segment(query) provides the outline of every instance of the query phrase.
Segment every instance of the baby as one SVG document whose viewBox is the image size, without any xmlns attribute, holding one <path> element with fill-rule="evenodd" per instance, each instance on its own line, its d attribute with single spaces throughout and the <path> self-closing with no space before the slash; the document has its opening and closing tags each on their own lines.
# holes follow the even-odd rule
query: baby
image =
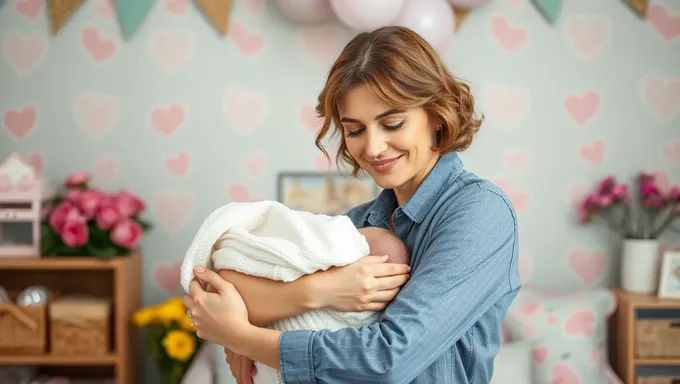
<svg viewBox="0 0 680 384">
<path fill-rule="evenodd" d="M 391 232 L 385 229 L 377 227 L 366 227 L 358 229 L 358 230 L 365 238 L 369 246 L 370 254 L 372 255 L 381 256 L 386 255 L 389 257 L 388 262 L 398 264 L 409 264 L 410 260 L 410 253 L 406 245 L 395 235 Z"/>
</svg>

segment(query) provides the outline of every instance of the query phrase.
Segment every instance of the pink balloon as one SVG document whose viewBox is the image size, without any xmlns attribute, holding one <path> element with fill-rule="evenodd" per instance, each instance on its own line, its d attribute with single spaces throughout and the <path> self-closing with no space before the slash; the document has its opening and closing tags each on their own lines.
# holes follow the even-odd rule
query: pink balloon
<svg viewBox="0 0 680 384">
<path fill-rule="evenodd" d="M 291 21 L 299 23 L 310 23 L 308 24 L 318 23 L 327 20 L 333 16 L 333 11 L 328 0 L 277 0 L 276 3 L 279 10 L 282 13 Z"/>
<path fill-rule="evenodd" d="M 487 0 L 449 0 L 452 6 L 463 9 L 470 8 L 477 8 L 485 4 Z"/>
<path fill-rule="evenodd" d="M 392 23 L 399 14 L 404 4 L 404 0 L 330 0 L 330 4 L 338 19 L 348 27 L 357 31 L 367 31 L 392 24 Z"/>
<path fill-rule="evenodd" d="M 446 52 L 451 43 L 454 33 L 455 26 L 454 15 L 451 7 L 446 0 L 406 0 L 402 11 L 393 24 L 406 27 L 411 29 L 420 35 L 442 55 Z"/>
</svg>

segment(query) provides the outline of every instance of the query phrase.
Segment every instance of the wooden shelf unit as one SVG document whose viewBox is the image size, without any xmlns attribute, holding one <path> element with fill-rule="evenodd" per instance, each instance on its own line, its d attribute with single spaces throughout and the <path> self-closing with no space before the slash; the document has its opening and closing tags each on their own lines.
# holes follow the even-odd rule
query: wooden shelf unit
<svg viewBox="0 0 680 384">
<path fill-rule="evenodd" d="M 612 363 L 615 370 L 625 384 L 637 384 L 637 368 L 641 366 L 657 366 L 664 367 L 677 366 L 680 370 L 680 357 L 675 358 L 637 358 L 635 351 L 637 310 L 671 310 L 680 311 L 680 300 L 666 299 L 661 299 L 655 296 L 631 294 L 619 289 L 613 289 L 617 302 L 617 307 L 613 319 L 613 336 L 611 352 Z"/>
<path fill-rule="evenodd" d="M 112 333 L 110 354 L 100 356 L 67 356 L 49 354 L 49 336 L 47 354 L 41 355 L 9 356 L 0 354 L 0 365 L 33 365 L 41 367 L 59 367 L 60 374 L 78 373 L 84 367 L 100 367 L 112 369 L 116 383 L 134 384 L 141 381 L 139 332 L 130 321 L 131 314 L 141 307 L 141 287 L 142 257 L 138 251 L 129 255 L 117 257 L 107 261 L 89 257 L 64 257 L 14 258 L 0 257 L 0 285 L 9 291 L 19 291 L 30 285 L 41 284 L 61 295 L 72 294 L 83 294 L 111 298 L 112 304 L 111 329 Z"/>
</svg>

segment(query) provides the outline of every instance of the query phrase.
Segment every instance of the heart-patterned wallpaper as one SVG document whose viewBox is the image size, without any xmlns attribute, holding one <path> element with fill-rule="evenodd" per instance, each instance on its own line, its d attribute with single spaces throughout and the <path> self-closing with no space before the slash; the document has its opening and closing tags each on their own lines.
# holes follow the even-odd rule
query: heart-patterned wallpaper
<svg viewBox="0 0 680 384">
<path fill-rule="evenodd" d="M 229 201 L 252 201 L 276 197 L 276 175 L 279 170 L 326 171 L 329 166 L 313 145 L 313 134 L 320 125 L 312 109 L 330 64 L 353 34 L 335 23 L 303 27 L 289 22 L 278 13 L 273 2 L 258 0 L 235 1 L 228 38 L 219 37 L 188 0 L 159 0 L 132 41 L 123 41 L 109 0 L 88 0 L 56 37 L 50 37 L 44 0 L 11 0 L 0 9 L 0 156 L 17 150 L 52 180 L 60 180 L 71 171 L 84 168 L 94 173 L 96 183 L 107 189 L 127 187 L 146 198 L 156 228 L 144 241 L 144 298 L 148 304 L 181 293 L 178 282 L 178 263 L 201 221 L 214 208 Z M 527 283 L 572 288 L 605 286 L 617 280 L 618 244 L 603 228 L 577 226 L 574 203 L 597 180 L 610 173 L 624 179 L 643 169 L 657 172 L 665 187 L 680 182 L 680 3 L 673 0 L 652 0 L 647 20 L 642 20 L 619 0 L 565 0 L 559 23 L 550 27 L 527 0 L 495 0 L 470 15 L 444 58 L 456 75 L 470 82 L 486 121 L 472 147 L 461 156 L 469 169 L 498 183 L 513 200 L 520 217 L 522 275 Z M 664 240 L 677 243 L 679 236 L 668 234 Z"/>
</svg>

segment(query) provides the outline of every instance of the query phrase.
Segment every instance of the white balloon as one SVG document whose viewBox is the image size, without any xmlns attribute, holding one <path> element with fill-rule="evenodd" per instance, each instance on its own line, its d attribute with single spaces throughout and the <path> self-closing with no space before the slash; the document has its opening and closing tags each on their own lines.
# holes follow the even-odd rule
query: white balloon
<svg viewBox="0 0 680 384">
<path fill-rule="evenodd" d="M 328 0 L 276 0 L 277 7 L 281 13 L 293 22 L 309 24 L 315 24 L 330 19 L 333 15 L 333 11 Z"/>
<path fill-rule="evenodd" d="M 404 4 L 404 0 L 330 0 L 330 4 L 337 18 L 345 25 L 353 30 L 361 32 L 371 30 L 392 24 L 392 23 L 399 14 Z"/>
</svg>

